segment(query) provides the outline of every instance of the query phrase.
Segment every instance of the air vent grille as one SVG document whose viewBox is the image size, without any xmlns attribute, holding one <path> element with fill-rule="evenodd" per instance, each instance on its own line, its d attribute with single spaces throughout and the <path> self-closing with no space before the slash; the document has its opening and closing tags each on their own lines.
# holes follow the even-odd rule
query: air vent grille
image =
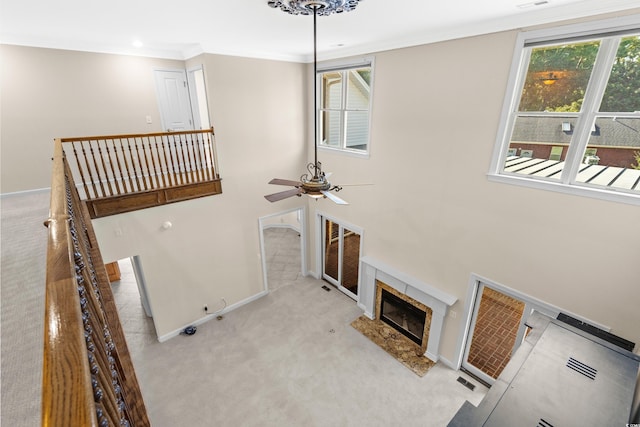
<svg viewBox="0 0 640 427">
<path fill-rule="evenodd" d="M 547 421 L 541 418 L 537 425 L 537 427 L 554 427 L 553 424 L 552 424 Z"/>
<path fill-rule="evenodd" d="M 597 373 L 597 369 L 591 367 L 571 357 L 570 357 L 568 361 L 566 366 L 583 375 L 592 380 L 596 380 L 595 379 Z"/>
</svg>

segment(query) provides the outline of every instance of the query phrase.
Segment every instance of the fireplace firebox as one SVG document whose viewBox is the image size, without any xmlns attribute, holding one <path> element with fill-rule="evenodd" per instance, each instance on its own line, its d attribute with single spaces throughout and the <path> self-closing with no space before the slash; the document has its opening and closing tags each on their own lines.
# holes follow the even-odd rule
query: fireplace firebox
<svg viewBox="0 0 640 427">
<path fill-rule="evenodd" d="M 426 312 L 382 288 L 380 310 L 380 319 L 406 336 L 420 346 L 423 344 L 423 337 L 425 330 Z"/>
</svg>

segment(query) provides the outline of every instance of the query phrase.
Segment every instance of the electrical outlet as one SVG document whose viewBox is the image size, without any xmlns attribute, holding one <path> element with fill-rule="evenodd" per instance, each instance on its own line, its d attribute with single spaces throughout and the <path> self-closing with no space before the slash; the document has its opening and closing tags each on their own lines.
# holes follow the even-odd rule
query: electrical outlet
<svg viewBox="0 0 640 427">
<path fill-rule="evenodd" d="M 457 318 L 457 312 L 454 310 L 450 310 L 449 313 L 450 317 L 454 319 Z"/>
</svg>

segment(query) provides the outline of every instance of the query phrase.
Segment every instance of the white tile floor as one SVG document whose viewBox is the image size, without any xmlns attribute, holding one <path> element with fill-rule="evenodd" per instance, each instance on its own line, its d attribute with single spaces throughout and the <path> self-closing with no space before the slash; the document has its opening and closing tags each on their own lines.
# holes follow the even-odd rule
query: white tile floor
<svg viewBox="0 0 640 427">
<path fill-rule="evenodd" d="M 439 363 L 422 378 L 418 377 L 350 326 L 350 322 L 362 314 L 355 302 L 334 288 L 329 293 L 322 289 L 325 282 L 300 276 L 299 237 L 295 231 L 284 229 L 268 229 L 265 234 L 270 294 L 225 315 L 223 321 L 212 320 L 199 326 L 194 336 L 181 335 L 161 344 L 156 340 L 152 320 L 146 316 L 141 305 L 130 262 L 121 262 L 122 280 L 113 284 L 114 294 L 150 418 L 153 426 L 391 426 L 445 426 L 466 399 L 477 406 L 487 391 L 479 383 L 473 392 L 455 381 L 461 374 Z"/>
</svg>

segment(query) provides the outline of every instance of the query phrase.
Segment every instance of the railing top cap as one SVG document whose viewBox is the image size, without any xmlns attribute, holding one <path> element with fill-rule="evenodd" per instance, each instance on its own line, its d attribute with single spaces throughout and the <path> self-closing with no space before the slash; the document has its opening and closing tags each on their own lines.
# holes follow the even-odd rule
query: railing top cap
<svg viewBox="0 0 640 427">
<path fill-rule="evenodd" d="M 94 140 L 124 139 L 131 138 L 145 138 L 163 136 L 185 135 L 200 134 L 214 134 L 214 130 L 213 127 L 209 129 L 166 132 L 145 133 L 135 134 L 125 134 L 111 135 L 93 136 L 75 137 L 55 138 L 63 142 L 87 141 Z"/>
</svg>

